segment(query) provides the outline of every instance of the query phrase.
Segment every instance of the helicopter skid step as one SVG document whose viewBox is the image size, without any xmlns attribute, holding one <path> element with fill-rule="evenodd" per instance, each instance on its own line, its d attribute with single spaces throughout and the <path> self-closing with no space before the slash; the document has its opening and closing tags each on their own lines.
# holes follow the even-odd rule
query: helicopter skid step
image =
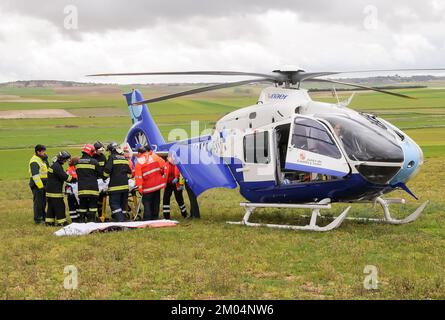
<svg viewBox="0 0 445 320">
<path fill-rule="evenodd" d="M 317 231 L 321 232 L 333 230 L 341 224 L 346 217 L 351 207 L 346 209 L 328 225 L 321 227 L 316 224 L 321 209 L 331 209 L 330 199 L 324 199 L 317 203 L 297 204 L 286 204 L 244 203 L 240 203 L 241 206 L 245 207 L 246 212 L 241 222 L 226 222 L 229 224 L 235 224 L 256 227 L 264 227 L 296 230 Z M 278 208 L 301 209 L 312 209 L 311 219 L 309 225 L 304 226 L 272 224 L 258 223 L 253 223 L 248 221 L 250 217 L 256 208 Z"/>
</svg>

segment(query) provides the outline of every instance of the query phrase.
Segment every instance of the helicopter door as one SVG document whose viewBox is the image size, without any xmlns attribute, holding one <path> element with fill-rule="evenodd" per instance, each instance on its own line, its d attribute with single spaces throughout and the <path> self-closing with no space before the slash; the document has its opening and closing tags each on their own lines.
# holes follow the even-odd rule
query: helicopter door
<svg viewBox="0 0 445 320">
<path fill-rule="evenodd" d="M 264 130 L 266 131 L 256 130 L 257 131 L 245 135 L 243 139 L 243 144 L 244 164 L 242 169 L 244 181 L 247 182 L 261 182 L 272 181 L 276 184 L 276 159 L 274 130 Z"/>
<path fill-rule="evenodd" d="M 289 141 L 288 146 L 288 151 L 286 157 L 285 169 L 314 173 L 324 174 L 330 176 L 334 176 L 341 177 L 346 175 L 350 172 L 350 168 L 344 156 L 340 150 L 328 129 L 320 122 L 312 118 L 301 116 L 295 116 L 291 124 Z"/>
</svg>

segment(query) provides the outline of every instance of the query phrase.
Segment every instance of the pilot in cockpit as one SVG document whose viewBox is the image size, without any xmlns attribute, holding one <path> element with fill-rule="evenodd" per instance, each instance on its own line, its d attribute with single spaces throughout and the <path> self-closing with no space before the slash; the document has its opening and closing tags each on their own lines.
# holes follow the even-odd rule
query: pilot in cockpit
<svg viewBox="0 0 445 320">
<path fill-rule="evenodd" d="M 335 123 L 334 129 L 333 127 L 335 135 L 339 138 L 340 141 L 344 148 L 345 146 L 345 136 L 344 138 L 345 133 L 343 128 L 341 124 L 337 123 L 336 125 Z"/>
<path fill-rule="evenodd" d="M 341 141 L 343 139 L 342 134 L 342 126 L 340 124 L 336 124 L 334 127 L 334 132 L 336 135 L 336 136 L 340 138 Z"/>
<path fill-rule="evenodd" d="M 349 131 L 345 130 L 341 124 L 337 123 L 334 127 L 334 132 L 337 137 L 338 137 L 341 144 L 345 150 L 349 155 L 351 157 L 355 158 L 353 155 L 352 150 L 354 150 L 353 146 L 352 146 L 354 139 L 354 138 Z"/>
</svg>

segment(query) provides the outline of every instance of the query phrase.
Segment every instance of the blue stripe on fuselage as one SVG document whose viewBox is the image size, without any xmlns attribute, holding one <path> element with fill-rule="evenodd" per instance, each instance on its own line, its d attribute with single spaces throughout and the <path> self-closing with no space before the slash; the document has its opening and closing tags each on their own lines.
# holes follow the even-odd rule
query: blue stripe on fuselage
<svg viewBox="0 0 445 320">
<path fill-rule="evenodd" d="M 236 169 L 243 167 L 242 161 L 235 158 L 227 158 L 226 160 L 232 173 L 240 187 L 240 192 L 243 197 L 249 201 L 253 202 L 268 203 L 300 203 L 311 202 L 325 198 L 330 198 L 332 202 L 345 201 L 349 201 L 361 199 L 366 200 L 375 198 L 383 193 L 388 193 L 394 189 L 388 185 L 379 185 L 371 183 L 366 180 L 359 174 L 352 174 L 345 177 L 327 181 L 311 182 L 302 182 L 291 184 L 278 184 L 274 181 L 245 182 L 243 172 L 236 172 Z"/>
<path fill-rule="evenodd" d="M 335 180 L 315 182 L 302 182 L 291 184 L 285 184 L 277 185 L 273 182 L 240 182 L 240 193 L 248 200 L 252 202 L 269 203 L 301 203 L 317 201 L 326 198 L 330 198 L 332 202 L 359 200 L 370 200 L 384 193 L 390 192 L 394 189 L 387 185 L 379 185 L 373 184 L 367 181 L 359 174 L 354 174 L 344 178 L 340 178 Z"/>
</svg>

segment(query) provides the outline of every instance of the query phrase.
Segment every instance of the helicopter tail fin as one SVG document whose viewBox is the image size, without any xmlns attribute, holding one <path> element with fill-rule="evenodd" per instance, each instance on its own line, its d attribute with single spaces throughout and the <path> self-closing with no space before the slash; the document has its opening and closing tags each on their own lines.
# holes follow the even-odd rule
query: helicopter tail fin
<svg viewBox="0 0 445 320">
<path fill-rule="evenodd" d="M 131 118 L 133 125 L 128 132 L 126 139 L 126 143 L 128 143 L 133 150 L 137 148 L 138 145 L 142 145 L 148 144 L 153 150 L 157 150 L 160 146 L 165 144 L 165 141 L 159 129 L 150 113 L 149 109 L 147 105 L 134 105 L 134 103 L 144 100 L 140 91 L 136 89 L 131 92 L 124 94 L 127 102 Z"/>
</svg>

